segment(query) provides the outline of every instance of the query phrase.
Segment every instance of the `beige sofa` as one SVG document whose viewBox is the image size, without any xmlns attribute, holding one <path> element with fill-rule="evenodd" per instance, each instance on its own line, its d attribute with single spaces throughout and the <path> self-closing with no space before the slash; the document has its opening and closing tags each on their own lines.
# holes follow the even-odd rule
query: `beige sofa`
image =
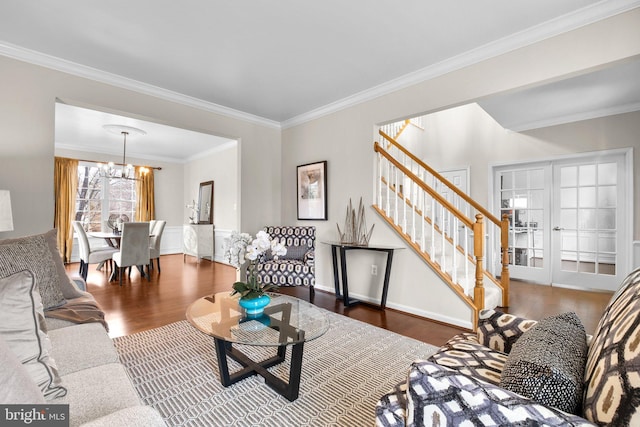
<svg viewBox="0 0 640 427">
<path fill-rule="evenodd" d="M 103 316 L 92 307 L 98 306 L 92 296 L 84 291 L 84 282 L 79 278 L 72 280 L 67 276 L 56 248 L 54 230 L 44 234 L 18 239 L 0 241 L 0 404 L 68 404 L 70 426 L 165 426 L 161 416 L 155 409 L 142 404 L 103 324 Z M 48 288 L 58 286 L 57 291 Z"/>
</svg>

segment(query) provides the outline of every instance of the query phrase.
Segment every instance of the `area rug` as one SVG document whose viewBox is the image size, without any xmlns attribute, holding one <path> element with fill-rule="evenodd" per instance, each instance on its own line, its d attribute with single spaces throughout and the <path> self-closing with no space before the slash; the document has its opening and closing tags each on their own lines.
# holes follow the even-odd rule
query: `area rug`
<svg viewBox="0 0 640 427">
<path fill-rule="evenodd" d="M 437 350 L 434 346 L 328 311 L 331 326 L 323 336 L 305 344 L 299 398 L 292 403 L 267 386 L 261 377 L 253 376 L 224 389 L 220 383 L 213 339 L 196 330 L 185 320 L 155 329 L 114 339 L 121 361 L 126 367 L 143 402 L 157 409 L 169 426 L 269 426 L 277 427 L 294 426 L 373 426 L 375 422 L 375 405 L 380 397 L 406 378 L 411 361 L 426 358 Z M 240 350 L 258 360 L 274 354 L 274 349 L 238 346 Z M 270 368 L 270 373 L 287 380 L 291 349 L 288 349 L 286 363 Z M 239 369 L 240 365 L 230 360 L 230 370 Z"/>
</svg>

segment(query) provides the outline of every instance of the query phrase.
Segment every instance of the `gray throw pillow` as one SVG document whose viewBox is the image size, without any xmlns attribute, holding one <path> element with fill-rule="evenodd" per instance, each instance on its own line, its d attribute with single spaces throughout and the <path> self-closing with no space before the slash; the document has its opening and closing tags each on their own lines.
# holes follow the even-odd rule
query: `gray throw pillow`
<svg viewBox="0 0 640 427">
<path fill-rule="evenodd" d="M 543 319 L 525 333 L 515 342 L 505 364 L 499 386 L 532 399 L 537 402 L 577 415 L 581 404 L 584 372 L 587 352 L 586 335 L 584 327 L 575 313 L 566 313 Z"/>
<path fill-rule="evenodd" d="M 298 246 L 286 246 L 287 252 L 285 255 L 281 256 L 280 259 L 303 260 L 306 253 L 310 249 L 306 245 L 302 245 Z"/>
<path fill-rule="evenodd" d="M 29 374 L 25 367 L 22 365 L 0 334 L 0 404 L 44 404 L 45 402 L 43 394 Z"/>
<path fill-rule="evenodd" d="M 46 239 L 44 235 L 36 235 L 23 238 L 0 242 L 0 278 L 6 277 L 18 271 L 27 270 L 33 271 L 44 308 L 46 310 L 58 307 L 66 303 L 65 297 L 60 288 L 58 273 Z"/>
<path fill-rule="evenodd" d="M 51 355 L 51 343 L 47 334 L 43 308 L 40 295 L 37 289 L 34 276 L 30 271 L 24 270 L 4 278 L 0 279 L 0 335 L 16 357 L 25 368 L 31 378 L 37 385 L 47 400 L 66 395 L 66 389 L 62 386 L 55 362 Z"/>
</svg>

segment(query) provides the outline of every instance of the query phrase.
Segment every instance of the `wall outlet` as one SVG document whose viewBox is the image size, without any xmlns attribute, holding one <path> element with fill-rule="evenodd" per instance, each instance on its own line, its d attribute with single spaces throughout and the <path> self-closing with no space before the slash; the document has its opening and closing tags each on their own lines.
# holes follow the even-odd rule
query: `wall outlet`
<svg viewBox="0 0 640 427">
<path fill-rule="evenodd" d="M 376 276 L 378 272 L 377 269 L 377 265 L 373 264 L 371 266 L 371 275 Z"/>
</svg>

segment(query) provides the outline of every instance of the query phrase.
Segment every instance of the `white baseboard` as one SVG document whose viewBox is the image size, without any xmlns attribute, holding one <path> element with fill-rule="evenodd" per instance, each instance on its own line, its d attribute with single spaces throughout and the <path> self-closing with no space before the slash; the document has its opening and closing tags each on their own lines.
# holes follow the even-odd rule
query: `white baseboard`
<svg viewBox="0 0 640 427">
<path fill-rule="evenodd" d="M 418 309 L 417 308 L 391 302 L 387 300 L 386 307 L 392 308 L 404 312 L 440 322 L 467 329 L 472 329 L 472 325 L 471 321 L 464 321 L 460 319 L 444 316 L 441 314 Z M 365 295 L 355 294 L 350 292 L 349 296 L 363 301 L 378 305 L 380 304 L 380 299 L 375 299 Z M 316 285 L 315 288 L 321 290 L 326 291 L 335 295 L 335 287 L 329 287 Z"/>
<path fill-rule="evenodd" d="M 640 241 L 633 241 L 633 261 L 632 259 L 633 264 L 632 269 L 636 269 L 636 268 L 640 267 Z"/>
</svg>

